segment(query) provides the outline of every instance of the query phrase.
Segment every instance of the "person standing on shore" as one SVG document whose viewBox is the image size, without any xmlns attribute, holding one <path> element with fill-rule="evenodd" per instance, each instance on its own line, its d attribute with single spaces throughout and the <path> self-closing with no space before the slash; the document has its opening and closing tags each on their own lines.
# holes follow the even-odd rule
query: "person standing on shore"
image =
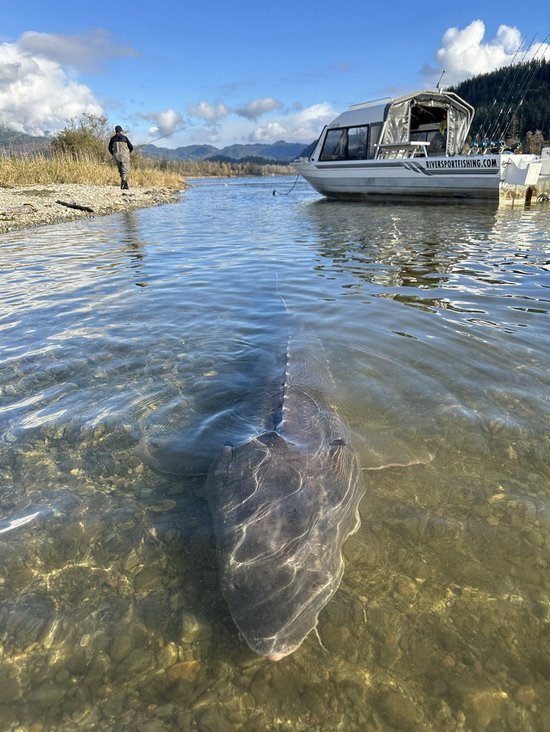
<svg viewBox="0 0 550 732">
<path fill-rule="evenodd" d="M 123 133 L 122 126 L 118 125 L 115 128 L 115 135 L 110 139 L 108 147 L 109 152 L 115 160 L 121 179 L 121 189 L 125 190 L 129 190 L 128 180 L 127 179 L 130 168 L 130 154 L 133 150 L 133 146 L 129 140 Z"/>
</svg>

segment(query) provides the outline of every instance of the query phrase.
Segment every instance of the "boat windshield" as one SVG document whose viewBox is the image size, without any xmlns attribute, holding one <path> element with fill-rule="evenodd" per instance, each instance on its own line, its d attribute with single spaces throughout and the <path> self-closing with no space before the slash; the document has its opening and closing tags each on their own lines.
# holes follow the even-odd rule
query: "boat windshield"
<svg viewBox="0 0 550 732">
<path fill-rule="evenodd" d="M 322 161 L 341 160 L 362 160 L 367 158 L 369 147 L 369 125 L 361 126 L 338 128 L 328 130 L 319 159 Z"/>
</svg>

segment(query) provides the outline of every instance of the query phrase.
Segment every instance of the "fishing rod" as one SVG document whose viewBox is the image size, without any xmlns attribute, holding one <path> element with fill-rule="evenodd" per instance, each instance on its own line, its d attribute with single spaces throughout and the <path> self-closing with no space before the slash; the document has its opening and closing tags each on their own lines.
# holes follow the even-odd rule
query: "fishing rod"
<svg viewBox="0 0 550 732">
<path fill-rule="evenodd" d="M 538 69 L 537 56 L 542 50 L 541 58 L 544 58 L 544 50 L 543 50 L 550 35 L 549 33 L 539 45 L 539 47 L 533 56 L 533 57 L 527 64 L 527 70 L 524 78 L 519 88 L 517 95 L 519 101 L 516 106 L 518 110 L 524 102 L 527 94 L 530 89 L 537 74 Z M 511 115 L 512 107 L 509 108 L 507 121 L 502 133 L 502 137 L 504 138 L 511 123 Z"/>
<path fill-rule="evenodd" d="M 511 70 L 515 63 L 516 58 L 525 40 L 525 36 L 520 38 L 520 42 L 515 52 L 511 62 L 506 69 L 497 93 L 494 97 L 491 106 L 488 111 L 486 116 L 486 120 L 490 120 L 492 113 L 492 109 L 499 101 L 510 76 L 511 77 L 513 72 Z M 490 130 L 488 130 L 486 137 L 490 138 Z"/>
<path fill-rule="evenodd" d="M 495 137 L 501 128 L 500 138 L 499 143 L 501 143 L 511 123 L 511 116 L 514 106 L 519 107 L 524 102 L 524 97 L 531 85 L 537 71 L 536 65 L 530 66 L 531 62 L 535 61 L 539 53 L 544 47 L 544 45 L 550 34 L 545 37 L 530 61 L 525 61 L 527 55 L 533 46 L 533 43 L 536 37 L 536 32 L 525 50 L 521 60 L 514 68 L 520 67 L 520 71 L 516 76 L 515 80 L 509 87 L 508 92 L 502 101 L 500 110 L 489 130 L 487 134 L 488 141 Z M 509 68 L 512 75 L 513 61 Z M 506 122 L 502 131 L 502 126 L 506 120 Z"/>
<path fill-rule="evenodd" d="M 518 111 L 525 101 L 528 93 L 537 75 L 538 66 L 535 62 L 535 57 L 530 63 L 532 63 L 531 73 L 526 77 L 525 82 L 517 97 L 521 97 L 517 105 L 517 109 Z M 509 114 L 508 119 L 502 131 L 502 136 L 504 139 L 512 122 L 512 118 Z M 510 107 L 510 112 L 512 111 Z"/>
<path fill-rule="evenodd" d="M 505 115 L 507 107 L 510 105 L 514 98 L 516 92 L 516 88 L 518 84 L 518 75 L 514 77 L 514 73 L 513 69 L 514 65 L 513 60 L 508 68 L 510 73 L 511 81 L 507 88 L 507 91 L 500 103 L 500 108 L 496 116 L 488 129 L 486 137 L 489 142 L 496 134 L 501 123 L 501 118 Z M 536 33 L 535 33 L 524 51 L 521 59 L 515 68 L 521 67 L 525 60 L 526 56 L 536 37 Z"/>
<path fill-rule="evenodd" d="M 198 126 L 196 125 L 200 123 L 196 123 L 191 125 L 187 124 L 168 133 L 159 136 L 140 144 L 136 145 L 135 148 L 143 147 L 159 140 L 173 135 L 179 132 L 181 132 L 191 127 Z"/>
</svg>

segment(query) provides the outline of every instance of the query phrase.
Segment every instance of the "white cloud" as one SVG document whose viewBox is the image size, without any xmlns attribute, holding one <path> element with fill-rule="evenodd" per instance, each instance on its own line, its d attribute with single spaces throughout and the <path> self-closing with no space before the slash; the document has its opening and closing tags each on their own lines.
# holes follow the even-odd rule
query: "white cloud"
<svg viewBox="0 0 550 732">
<path fill-rule="evenodd" d="M 252 134 L 250 139 L 256 142 L 264 142 L 277 141 L 286 137 L 286 128 L 280 122 L 274 121 L 268 121 L 263 126 L 256 129 Z"/>
<path fill-rule="evenodd" d="M 182 115 L 173 109 L 167 109 L 160 112 L 150 112 L 141 114 L 140 116 L 155 123 L 148 131 L 152 134 L 170 135 L 184 127 L 184 121 Z"/>
<path fill-rule="evenodd" d="M 283 139 L 290 142 L 310 142 L 318 137 L 324 125 L 333 119 L 337 114 L 330 104 L 325 102 L 308 107 L 295 113 L 276 120 L 270 120 L 255 130 L 250 136 L 251 140 L 257 142 L 271 142 Z"/>
<path fill-rule="evenodd" d="M 485 32 L 485 23 L 481 20 L 475 20 L 463 29 L 451 27 L 443 35 L 442 44 L 436 54 L 436 66 L 425 66 L 423 73 L 428 83 L 435 84 L 444 70 L 446 72 L 442 83 L 447 87 L 477 74 L 487 73 L 507 65 L 534 58 L 550 58 L 550 44 L 533 44 L 524 54 L 524 49 L 519 50 L 522 43 L 521 32 L 516 28 L 505 25 L 500 25 L 495 36 L 492 40 L 484 42 Z"/>
<path fill-rule="evenodd" d="M 197 128 L 197 130 L 193 131 L 192 139 L 190 144 L 208 144 L 217 146 L 226 144 L 222 140 L 222 133 L 220 127 L 216 125 L 209 125 Z"/>
<path fill-rule="evenodd" d="M 43 135 L 46 130 L 54 131 L 63 127 L 70 118 L 80 116 L 84 111 L 93 114 L 102 114 L 103 110 L 89 87 L 76 81 L 58 61 L 34 54 L 22 48 L 19 43 L 0 43 L 0 124 L 17 131 L 35 135 Z"/>
<path fill-rule="evenodd" d="M 242 107 L 235 110 L 236 114 L 250 120 L 255 120 L 262 115 L 273 110 L 283 108 L 282 102 L 272 97 L 264 97 L 259 99 L 253 100 Z"/>
<path fill-rule="evenodd" d="M 283 102 L 271 96 L 264 96 L 233 107 L 221 101 L 214 103 L 203 100 L 187 107 L 187 112 L 192 116 L 200 119 L 206 124 L 199 126 L 189 125 L 195 129 L 189 131 L 188 138 L 206 140 L 214 144 L 239 141 L 260 142 L 270 142 L 283 139 L 287 141 L 306 142 L 316 139 L 325 124 L 337 115 L 330 104 L 326 103 L 317 104 L 304 109 L 296 102 L 288 108 L 284 108 Z M 255 122 L 259 117 L 271 113 L 263 123 L 259 125 Z"/>
<path fill-rule="evenodd" d="M 117 45 L 108 31 L 97 29 L 80 36 L 76 35 L 54 34 L 31 31 L 23 33 L 17 43 L 20 50 L 34 58 L 38 57 L 52 61 L 62 66 L 67 66 L 83 71 L 94 72 L 101 68 L 104 61 L 110 58 L 125 57 L 138 55 L 134 49 Z"/>
<path fill-rule="evenodd" d="M 211 104 L 205 100 L 201 100 L 197 104 L 188 106 L 188 111 L 190 115 L 205 120 L 210 123 L 214 123 L 230 114 L 231 110 L 222 103 Z"/>
</svg>

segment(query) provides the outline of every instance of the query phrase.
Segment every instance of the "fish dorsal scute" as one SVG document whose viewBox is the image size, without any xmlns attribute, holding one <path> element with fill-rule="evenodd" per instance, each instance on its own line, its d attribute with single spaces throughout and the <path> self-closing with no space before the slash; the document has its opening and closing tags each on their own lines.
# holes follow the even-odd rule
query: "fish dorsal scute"
<svg viewBox="0 0 550 732">
<path fill-rule="evenodd" d="M 280 434 L 275 431 L 269 431 L 264 433 L 256 438 L 260 442 L 261 442 L 271 449 L 283 449 L 287 447 L 287 442 Z"/>
</svg>

